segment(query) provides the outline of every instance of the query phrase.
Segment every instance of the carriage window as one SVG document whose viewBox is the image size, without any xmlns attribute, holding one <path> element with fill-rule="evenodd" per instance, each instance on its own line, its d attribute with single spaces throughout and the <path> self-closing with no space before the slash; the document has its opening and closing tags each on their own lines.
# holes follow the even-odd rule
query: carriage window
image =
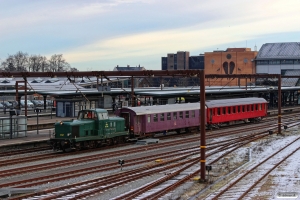
<svg viewBox="0 0 300 200">
<path fill-rule="evenodd" d="M 226 114 L 226 108 L 224 107 L 222 108 L 221 108 L 223 112 L 223 116 L 224 115 Z"/>
<path fill-rule="evenodd" d="M 259 106 L 259 110 L 262 110 L 262 104 L 257 105 Z"/>
<path fill-rule="evenodd" d="M 235 113 L 235 108 L 236 110 L 235 106 L 233 107 L 232 108 L 232 113 Z"/>
<path fill-rule="evenodd" d="M 189 118 L 189 111 L 186 111 L 186 118 Z"/>
<path fill-rule="evenodd" d="M 222 114 L 220 112 L 220 108 L 217 108 L 217 115 L 218 115 Z"/>
<path fill-rule="evenodd" d="M 171 113 L 167 113 L 167 120 L 171 120 Z"/>
<path fill-rule="evenodd" d="M 240 113 L 240 106 L 236 107 L 238 108 L 237 112 Z"/>
<path fill-rule="evenodd" d="M 194 118 L 195 116 L 195 111 L 193 109 L 191 112 L 191 117 Z"/>
<path fill-rule="evenodd" d="M 175 119 L 176 121 L 177 117 L 177 112 L 174 112 L 173 115 L 173 119 Z"/>
<path fill-rule="evenodd" d="M 151 115 L 148 115 L 148 123 L 152 122 L 151 121 Z"/>
<path fill-rule="evenodd" d="M 248 111 L 251 111 L 251 105 L 248 105 Z"/>
<path fill-rule="evenodd" d="M 231 114 L 231 107 L 227 107 L 228 110 L 228 114 Z"/>
<path fill-rule="evenodd" d="M 155 122 L 159 121 L 158 120 L 158 114 L 154 114 L 153 117 L 154 115 L 153 120 Z"/>
<path fill-rule="evenodd" d="M 245 112 L 244 106 L 241 106 L 241 111 L 244 112 Z"/>
<path fill-rule="evenodd" d="M 164 121 L 164 113 L 163 113 L 161 114 L 160 115 L 160 121 Z"/>
<path fill-rule="evenodd" d="M 181 118 L 182 120 L 183 116 L 183 112 L 179 112 L 179 118 Z"/>
</svg>

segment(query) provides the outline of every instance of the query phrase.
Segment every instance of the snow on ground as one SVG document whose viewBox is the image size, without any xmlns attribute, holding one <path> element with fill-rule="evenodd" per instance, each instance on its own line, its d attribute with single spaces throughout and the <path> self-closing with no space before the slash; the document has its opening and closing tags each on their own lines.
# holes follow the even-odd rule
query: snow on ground
<svg viewBox="0 0 300 200">
<path fill-rule="evenodd" d="M 247 158 L 249 150 L 250 148 L 250 161 L 248 161 L 239 168 L 239 166 L 235 165 L 230 170 L 231 174 L 223 180 L 219 181 L 215 179 L 207 191 L 194 196 L 195 197 L 190 199 L 212 199 L 215 192 L 219 192 L 241 175 L 263 160 L 288 144 L 296 139 L 300 137 L 300 127 L 293 127 L 283 132 L 284 136 L 271 135 L 267 138 L 252 143 L 236 151 L 229 156 L 233 158 L 231 163 L 238 163 L 239 158 Z M 243 199 L 300 199 L 300 150 L 299 150 L 291 156 L 274 170 L 248 193 L 248 195 Z M 275 159 L 270 160 L 263 165 L 260 169 L 252 173 L 252 177 L 239 186 L 238 191 L 245 191 L 257 180 L 273 166 L 279 162 L 287 155 L 289 154 L 300 146 L 300 139 L 291 145 L 286 150 L 275 156 Z"/>
</svg>

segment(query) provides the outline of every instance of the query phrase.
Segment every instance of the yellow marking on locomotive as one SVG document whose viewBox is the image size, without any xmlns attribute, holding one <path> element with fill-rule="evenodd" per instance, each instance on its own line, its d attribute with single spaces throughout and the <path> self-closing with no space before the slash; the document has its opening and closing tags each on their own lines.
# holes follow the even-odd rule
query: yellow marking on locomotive
<svg viewBox="0 0 300 200">
<path fill-rule="evenodd" d="M 64 134 L 60 134 L 60 136 L 64 136 Z"/>
</svg>

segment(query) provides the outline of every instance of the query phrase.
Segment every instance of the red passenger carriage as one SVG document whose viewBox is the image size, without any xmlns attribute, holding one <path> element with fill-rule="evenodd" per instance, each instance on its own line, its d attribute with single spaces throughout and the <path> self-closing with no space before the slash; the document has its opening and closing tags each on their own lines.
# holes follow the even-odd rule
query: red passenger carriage
<svg viewBox="0 0 300 200">
<path fill-rule="evenodd" d="M 249 121 L 253 122 L 255 121 L 259 121 L 267 115 L 267 101 L 262 98 L 240 98 L 238 99 L 226 99 L 218 100 L 206 101 L 207 112 L 207 125 L 210 129 L 210 127 L 219 126 L 223 124 L 231 124 L 237 121 L 245 121 L 245 122 Z"/>
</svg>

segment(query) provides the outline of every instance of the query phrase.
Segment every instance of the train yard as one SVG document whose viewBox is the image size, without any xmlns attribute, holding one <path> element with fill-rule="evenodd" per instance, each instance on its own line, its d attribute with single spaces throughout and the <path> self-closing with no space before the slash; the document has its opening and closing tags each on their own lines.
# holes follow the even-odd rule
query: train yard
<svg viewBox="0 0 300 200">
<path fill-rule="evenodd" d="M 276 118 L 269 117 L 258 123 L 248 123 L 214 129 L 207 132 L 207 162 L 212 168 L 207 184 L 199 184 L 195 178 L 200 174 L 199 134 L 191 133 L 162 136 L 159 143 L 148 145 L 138 145 L 130 143 L 108 147 L 77 151 L 65 154 L 44 149 L 28 152 L 16 151 L 10 155 L 2 155 L 0 169 L 0 188 L 32 188 L 36 191 L 19 196 L 14 195 L 8 199 L 115 199 L 156 199 L 160 197 L 164 199 L 186 199 L 243 198 L 243 193 L 229 192 L 232 179 L 242 177 L 254 184 L 244 184 L 242 191 L 253 191 L 272 170 L 270 166 L 266 171 L 262 169 L 260 174 L 247 178 L 243 171 L 256 172 L 254 168 L 258 163 L 273 164 L 274 171 L 284 163 L 284 158 L 289 159 L 288 155 L 292 156 L 299 152 L 294 146 L 299 144 L 299 134 L 297 130 L 299 123 L 298 113 L 292 113 L 283 116 L 283 123 L 288 129 L 284 131 L 284 137 L 276 134 L 277 125 Z M 281 154 L 267 159 L 271 155 L 267 148 L 272 147 L 274 152 Z M 289 151 L 280 150 L 293 141 L 295 142 L 288 147 L 293 149 Z M 121 159 L 126 162 L 121 166 L 117 161 Z M 275 143 L 279 143 L 280 147 L 274 147 Z M 237 180 L 233 183 L 241 183 L 242 181 Z M 266 158 L 258 157 L 258 153 Z M 273 130 L 272 136 L 269 131 Z M 251 157 L 250 148 L 253 152 Z M 290 151 L 295 151 L 292 155 Z"/>
</svg>

